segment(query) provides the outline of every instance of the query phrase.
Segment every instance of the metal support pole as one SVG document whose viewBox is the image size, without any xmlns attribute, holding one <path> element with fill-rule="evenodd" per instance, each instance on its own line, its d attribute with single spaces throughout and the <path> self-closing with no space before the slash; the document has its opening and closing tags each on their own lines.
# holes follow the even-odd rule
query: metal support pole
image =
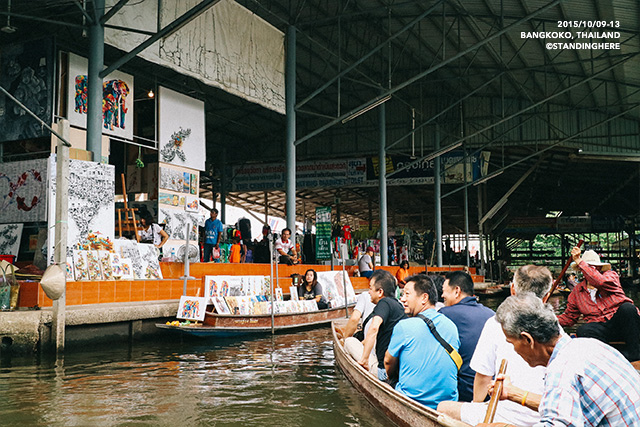
<svg viewBox="0 0 640 427">
<path fill-rule="evenodd" d="M 54 259 L 54 263 L 62 266 L 66 266 L 68 223 L 67 225 L 68 212 L 69 147 L 59 138 L 57 143 L 56 170 L 56 202 Z M 55 340 L 56 354 L 59 355 L 64 352 L 65 344 L 66 302 L 66 278 L 65 281 L 65 290 L 60 298 L 53 301 L 52 326 L 52 340 Z M 69 139 L 70 128 L 68 120 L 64 119 L 60 121 L 59 130 L 65 140 Z"/>
<path fill-rule="evenodd" d="M 287 39 L 286 60 L 285 83 L 286 121 L 286 216 L 287 226 L 291 231 L 293 237 L 295 238 L 296 228 L 296 151 L 295 145 L 296 133 L 296 115 L 295 111 L 296 93 L 296 28 L 290 25 L 287 30 Z"/>
<path fill-rule="evenodd" d="M 383 103 L 379 108 L 379 130 L 380 134 L 379 149 L 379 187 L 380 209 L 380 266 L 388 266 L 388 241 L 387 237 L 388 233 L 387 226 L 387 201 L 386 178 L 386 107 Z"/>
<path fill-rule="evenodd" d="M 479 220 L 478 224 L 479 236 L 479 250 L 480 266 L 480 270 L 477 274 L 484 275 L 485 273 L 485 260 L 484 247 L 483 224 Z M 478 205 L 478 219 L 482 218 L 483 214 L 482 184 L 477 187 Z"/>
<path fill-rule="evenodd" d="M 103 80 L 100 75 L 104 65 L 104 28 L 101 21 L 104 14 L 105 4 L 105 0 L 94 0 L 95 15 L 93 23 L 89 26 L 89 50 L 88 73 L 87 128 L 87 141 L 86 148 L 93 153 L 93 161 L 98 162 L 102 162 L 102 136 L 103 114 L 102 110 L 103 94 Z"/>
<path fill-rule="evenodd" d="M 191 228 L 191 224 L 188 220 L 186 224 L 186 228 L 185 249 L 186 247 L 184 258 L 183 260 L 184 264 L 184 275 L 180 278 L 183 279 L 183 295 L 187 296 L 187 288 L 188 280 L 192 280 L 196 278 L 190 276 L 189 270 L 190 266 L 189 258 L 190 236 Z"/>
<path fill-rule="evenodd" d="M 468 187 L 466 186 L 467 180 L 467 171 L 466 148 L 463 153 L 463 175 L 464 173 L 463 184 L 465 185 L 464 196 L 465 234 L 465 244 L 466 260 L 466 264 L 469 268 L 470 264 L 469 245 L 469 215 L 468 192 Z"/>
<path fill-rule="evenodd" d="M 270 261 L 270 278 L 271 278 L 270 282 L 271 304 L 271 328 L 272 336 L 275 332 L 274 327 L 274 264 L 273 241 L 273 233 L 268 234 Z"/>
<path fill-rule="evenodd" d="M 222 147 L 220 155 L 221 166 L 221 178 L 220 201 L 221 206 L 220 211 L 220 218 L 222 223 L 225 224 L 226 222 L 226 195 L 227 191 L 226 168 L 226 158 L 227 154 L 226 151 L 226 147 Z"/>
<path fill-rule="evenodd" d="M 436 266 L 442 267 L 442 228 L 441 205 L 441 161 L 439 156 L 434 159 L 434 195 L 435 217 L 435 237 L 434 239 L 437 250 L 437 255 Z M 438 124 L 436 124 L 435 145 L 437 151 L 440 147 L 440 129 Z"/>
<path fill-rule="evenodd" d="M 268 217 L 268 195 L 267 191 L 264 191 L 264 205 L 265 215 L 264 224 L 268 225 L 269 224 Z"/>
</svg>

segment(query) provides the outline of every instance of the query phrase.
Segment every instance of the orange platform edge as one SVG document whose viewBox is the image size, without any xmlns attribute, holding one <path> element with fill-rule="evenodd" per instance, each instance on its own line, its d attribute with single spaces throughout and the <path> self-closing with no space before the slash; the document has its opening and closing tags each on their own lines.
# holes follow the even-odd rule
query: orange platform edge
<svg viewBox="0 0 640 427">
<path fill-rule="evenodd" d="M 179 279 L 183 274 L 184 265 L 180 263 L 160 263 L 164 279 L 156 280 L 71 281 L 67 282 L 66 305 L 74 305 L 123 302 L 137 302 L 179 299 L 183 292 L 184 281 Z M 211 263 L 195 263 L 190 265 L 190 276 L 195 278 L 187 282 L 187 295 L 196 295 L 198 288 L 203 295 L 204 277 L 208 275 L 259 275 L 270 276 L 271 268 L 269 264 L 233 264 Z M 18 307 L 51 307 L 53 302 L 47 297 L 37 281 L 19 281 L 20 289 Z M 294 266 L 278 265 L 278 285 L 286 290 L 291 284 L 290 275 L 295 273 L 304 274 L 307 269 L 313 269 L 317 271 L 330 271 L 332 266 L 318 265 L 298 265 Z M 358 266 L 349 266 L 345 269 L 350 278 L 355 290 L 363 290 L 368 288 L 368 279 L 361 277 L 352 277 Z M 449 267 L 429 267 L 428 272 L 454 271 L 464 269 L 460 265 Z M 386 270 L 395 275 L 399 266 L 377 267 Z M 424 271 L 424 267 L 410 267 L 410 274 L 416 274 Z M 471 269 L 474 282 L 482 282 L 484 277 L 475 275 L 475 269 Z M 340 266 L 335 266 L 334 270 L 339 270 Z"/>
</svg>

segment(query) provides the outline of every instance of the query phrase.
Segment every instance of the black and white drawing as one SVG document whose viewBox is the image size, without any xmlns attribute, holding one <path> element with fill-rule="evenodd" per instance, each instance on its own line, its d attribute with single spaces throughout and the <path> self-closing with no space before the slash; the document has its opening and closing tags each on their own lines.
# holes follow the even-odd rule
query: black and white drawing
<svg viewBox="0 0 640 427">
<path fill-rule="evenodd" d="M 198 241 L 198 226 L 203 222 L 200 214 L 196 213 L 187 212 L 183 210 L 173 209 L 168 209 L 160 207 L 159 223 L 165 224 L 165 231 L 168 233 L 171 240 L 179 240 L 184 241 L 186 238 L 186 232 L 187 222 L 191 223 L 189 240 Z"/>
<path fill-rule="evenodd" d="M 13 255 L 17 257 L 19 251 L 21 238 L 23 229 L 23 224 L 2 224 L 0 227 L 0 254 L 7 255 Z"/>
<path fill-rule="evenodd" d="M 158 250 L 151 244 L 142 244 L 132 240 L 120 239 L 114 240 L 114 251 L 120 255 L 124 259 L 130 259 L 131 265 L 135 279 L 141 280 L 146 279 L 163 279 L 158 259 Z"/>
<path fill-rule="evenodd" d="M 182 193 L 185 187 L 184 182 L 184 172 L 179 170 L 160 166 L 160 177 L 159 188 L 174 191 Z"/>
<path fill-rule="evenodd" d="M 99 231 L 104 236 L 114 240 L 115 212 L 114 204 L 115 194 L 114 180 L 115 172 L 114 166 L 72 159 L 69 163 L 68 239 L 67 243 L 68 253 L 78 245 L 88 243 L 87 238 L 90 231 Z M 56 194 L 55 157 L 52 155 L 49 167 L 49 196 L 48 200 L 49 210 L 49 255 L 50 263 L 53 262 L 53 244 L 55 237 L 55 198 Z"/>
</svg>

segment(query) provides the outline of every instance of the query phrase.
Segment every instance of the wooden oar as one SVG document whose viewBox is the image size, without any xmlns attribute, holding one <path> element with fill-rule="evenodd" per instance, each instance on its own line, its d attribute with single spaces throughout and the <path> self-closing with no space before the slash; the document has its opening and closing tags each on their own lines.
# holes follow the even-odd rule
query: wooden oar
<svg viewBox="0 0 640 427">
<path fill-rule="evenodd" d="M 566 263 L 559 275 L 554 282 L 548 294 L 543 298 L 543 302 L 547 303 L 546 302 L 556 289 L 560 282 L 564 276 L 568 268 L 573 261 L 572 257 L 570 255 L 569 258 Z M 581 238 L 576 246 L 577 247 L 581 247 L 584 241 Z"/>
<path fill-rule="evenodd" d="M 498 402 L 502 393 L 503 385 L 503 381 L 504 380 L 500 379 L 496 381 L 494 387 L 493 392 L 490 399 L 485 417 L 483 423 L 492 423 L 494 418 L 497 407 Z M 507 366 L 507 359 L 502 359 L 498 375 L 499 374 L 504 374 L 506 370 Z"/>
</svg>

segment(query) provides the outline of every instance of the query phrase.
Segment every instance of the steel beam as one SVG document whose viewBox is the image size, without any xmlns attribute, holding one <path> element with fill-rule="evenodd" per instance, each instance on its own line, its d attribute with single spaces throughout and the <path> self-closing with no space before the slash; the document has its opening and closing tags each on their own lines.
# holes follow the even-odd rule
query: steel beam
<svg viewBox="0 0 640 427">
<path fill-rule="evenodd" d="M 117 13 L 121 8 L 127 4 L 129 0 L 121 0 L 113 6 L 110 10 L 101 17 L 100 22 L 103 25 Z M 160 12 L 160 10 L 158 10 L 158 15 Z"/>
<path fill-rule="evenodd" d="M 97 162 L 101 162 L 102 158 L 102 142 L 103 112 L 102 108 L 103 100 L 103 75 L 101 74 L 104 64 L 104 28 L 100 23 L 100 18 L 104 12 L 105 4 L 105 0 L 94 0 L 95 14 L 95 18 L 89 29 L 89 43 L 88 80 L 87 84 L 88 88 L 87 113 L 87 134 L 86 150 L 93 152 L 93 161 Z"/>
</svg>

